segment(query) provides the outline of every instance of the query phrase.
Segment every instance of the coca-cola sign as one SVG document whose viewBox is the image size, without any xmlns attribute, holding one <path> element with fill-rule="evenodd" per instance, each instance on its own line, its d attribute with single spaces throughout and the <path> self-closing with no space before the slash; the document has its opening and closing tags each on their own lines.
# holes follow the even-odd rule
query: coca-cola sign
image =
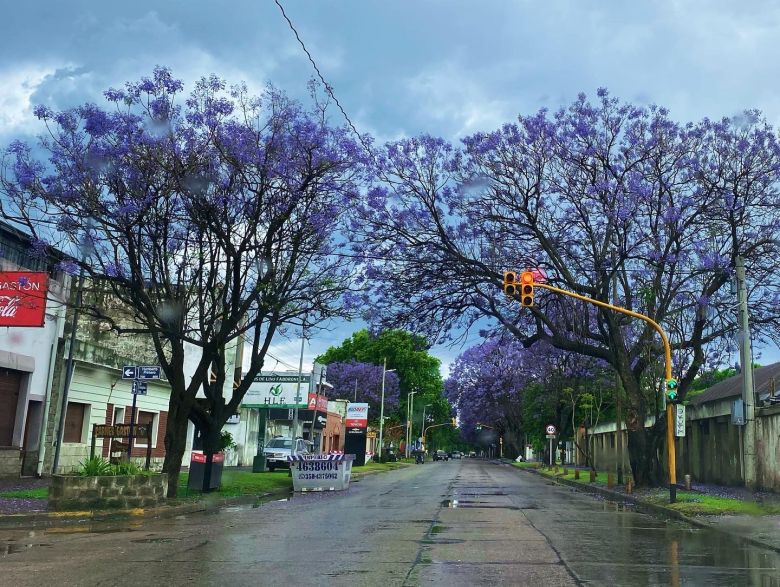
<svg viewBox="0 0 780 587">
<path fill-rule="evenodd" d="M 0 327 L 40 327 L 44 326 L 48 281 L 48 274 L 44 272 L 39 272 L 17 271 L 19 272 L 0 272 Z"/>
</svg>

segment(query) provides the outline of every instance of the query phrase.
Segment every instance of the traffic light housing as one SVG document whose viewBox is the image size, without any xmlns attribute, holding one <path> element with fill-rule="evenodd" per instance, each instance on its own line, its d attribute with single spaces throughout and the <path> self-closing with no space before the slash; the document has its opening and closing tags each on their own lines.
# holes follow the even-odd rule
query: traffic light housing
<svg viewBox="0 0 780 587">
<path fill-rule="evenodd" d="M 666 379 L 666 398 L 667 402 L 673 404 L 678 402 L 679 400 L 678 385 L 676 379 Z"/>
<path fill-rule="evenodd" d="M 532 307 L 534 304 L 534 272 L 526 271 L 520 275 L 520 286 L 521 290 L 520 297 L 521 305 L 524 307 Z"/>
<path fill-rule="evenodd" d="M 513 271 L 504 271 L 503 291 L 508 297 L 515 298 L 519 296 L 520 292 L 519 280 L 517 272 Z"/>
<path fill-rule="evenodd" d="M 457 426 L 457 423 L 456 418 L 452 418 L 452 426 L 455 427 Z"/>
</svg>

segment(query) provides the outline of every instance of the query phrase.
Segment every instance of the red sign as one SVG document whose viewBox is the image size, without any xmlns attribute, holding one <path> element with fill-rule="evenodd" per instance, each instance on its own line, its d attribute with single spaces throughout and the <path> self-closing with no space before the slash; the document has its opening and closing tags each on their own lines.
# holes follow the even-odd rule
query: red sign
<svg viewBox="0 0 780 587">
<path fill-rule="evenodd" d="M 44 326 L 48 280 L 48 273 L 42 272 L 17 271 L 19 272 L 0 272 L 0 327 L 40 327 Z"/>
<path fill-rule="evenodd" d="M 319 395 L 312 393 L 308 393 L 308 409 L 316 410 L 318 411 L 327 412 L 328 406 L 328 401 L 325 396 Z"/>
<path fill-rule="evenodd" d="M 193 452 L 191 455 L 191 462 L 200 463 L 207 463 L 207 457 L 204 453 Z M 213 454 L 212 462 L 216 464 L 224 462 L 224 453 L 219 452 Z"/>
<path fill-rule="evenodd" d="M 345 427 L 350 428 L 357 427 L 367 429 L 368 419 L 368 403 L 349 403 L 347 406 L 347 410 L 345 422 Z"/>
</svg>

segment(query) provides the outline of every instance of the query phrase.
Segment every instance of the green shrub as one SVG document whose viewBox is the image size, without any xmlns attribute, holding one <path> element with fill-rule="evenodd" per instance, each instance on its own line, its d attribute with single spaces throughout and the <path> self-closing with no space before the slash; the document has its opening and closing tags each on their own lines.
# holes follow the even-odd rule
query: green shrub
<svg viewBox="0 0 780 587">
<path fill-rule="evenodd" d="M 113 475 L 137 475 L 142 474 L 142 469 L 137 465 L 133 462 L 130 461 L 126 462 L 121 462 L 113 466 Z"/>
<path fill-rule="evenodd" d="M 223 451 L 229 448 L 232 449 L 236 448 L 237 446 L 230 432 L 223 430 L 220 435 L 220 441 L 219 450 Z"/>
<path fill-rule="evenodd" d="M 95 456 L 79 463 L 79 468 L 76 473 L 81 476 L 101 476 L 114 475 L 113 466 L 106 460 L 99 456 Z"/>
</svg>

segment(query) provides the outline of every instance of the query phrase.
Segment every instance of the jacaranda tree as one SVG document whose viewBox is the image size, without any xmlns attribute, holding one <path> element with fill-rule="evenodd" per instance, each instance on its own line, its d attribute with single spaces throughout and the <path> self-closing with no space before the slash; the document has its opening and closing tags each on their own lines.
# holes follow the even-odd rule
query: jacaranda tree
<svg viewBox="0 0 780 587">
<path fill-rule="evenodd" d="M 616 370 L 626 394 L 630 421 L 629 452 L 634 479 L 641 484 L 661 482 L 662 473 L 658 458 L 666 422 L 658 416 L 651 428 L 645 428 L 646 418 L 659 415 L 658 384 L 663 373 L 660 340 L 647 324 L 540 290 L 533 308 L 522 310 L 501 293 L 502 272 L 507 269 L 540 269 L 550 284 L 603 301 L 613 302 L 648 315 L 671 334 L 675 375 L 679 380 L 682 399 L 701 367 L 714 358 L 725 337 L 733 337 L 736 327 L 735 300 L 728 285 L 738 256 L 743 258 L 748 269 L 752 326 L 758 338 L 778 340 L 780 319 L 777 230 L 780 225 L 780 150 L 773 130 L 755 111 L 730 119 L 683 124 L 673 121 L 665 109 L 624 104 L 600 89 L 595 104 L 580 96 L 572 105 L 551 115 L 546 109 L 489 132 L 465 138 L 461 150 L 433 137 L 412 138 L 388 144 L 382 157 L 381 182 L 370 193 L 352 230 L 362 239 L 354 250 L 365 257 L 365 282 L 372 294 L 371 318 L 382 324 L 408 328 L 442 340 L 457 326 L 463 329 L 487 318 L 528 345 L 544 340 L 554 347 L 602 360 Z"/>
<path fill-rule="evenodd" d="M 329 382 L 333 384 L 333 388 L 329 394 L 331 398 L 346 399 L 352 401 L 365 402 L 369 404 L 369 419 L 373 421 L 379 421 L 382 393 L 383 366 L 354 361 L 328 363 L 327 377 Z M 399 378 L 396 372 L 392 371 L 384 373 L 384 403 L 385 415 L 389 415 L 399 404 Z"/>
<path fill-rule="evenodd" d="M 445 394 L 457 410 L 464 438 L 474 441 L 476 428 L 479 423 L 491 426 L 503 437 L 505 454 L 512 456 L 523 453 L 524 443 L 544 447 L 545 425 L 552 424 L 558 428 L 562 439 L 572 438 L 576 429 L 571 424 L 570 411 L 566 398 L 575 393 L 579 395 L 593 386 L 612 391 L 603 380 L 604 365 L 591 358 L 556 349 L 544 341 L 527 348 L 513 336 L 490 338 L 479 344 L 465 350 L 452 365 L 449 378 L 445 382 Z"/>
<path fill-rule="evenodd" d="M 343 313 L 341 297 L 349 286 L 350 268 L 332 254 L 344 213 L 357 201 L 358 185 L 365 181 L 359 149 L 344 130 L 329 126 L 321 109 L 308 110 L 272 88 L 254 97 L 241 85 L 227 90 L 225 82 L 214 76 L 202 79 L 185 98 L 182 84 L 165 68 L 156 68 L 152 77 L 104 93 L 108 106 L 89 104 L 57 113 L 43 106 L 35 111 L 48 130 L 36 150 L 17 141 L 6 150 L 2 164 L 2 215 L 30 231 L 44 248 L 48 244 L 70 253 L 74 264 L 95 286 L 108 290 L 129 315 L 130 323 L 118 321 L 112 308 L 92 305 L 83 309 L 121 335 L 130 333 L 150 336 L 171 390 L 163 467 L 169 474 L 169 495 L 175 496 L 189 419 L 200 429 L 207 456 L 218 450 L 221 427 L 236 412 L 250 383 L 261 369 L 272 338 L 279 330 Z M 251 343 L 244 380 L 233 385 L 233 373 L 226 370 L 226 354 L 240 337 Z M 78 252 L 86 241 L 89 254 Z"/>
</svg>

